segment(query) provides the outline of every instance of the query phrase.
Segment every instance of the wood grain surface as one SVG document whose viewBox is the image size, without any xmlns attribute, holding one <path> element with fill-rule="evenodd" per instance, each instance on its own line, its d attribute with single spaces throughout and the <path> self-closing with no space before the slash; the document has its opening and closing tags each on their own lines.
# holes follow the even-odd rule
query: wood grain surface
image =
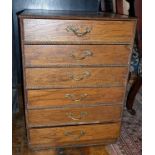
<svg viewBox="0 0 155 155">
<path fill-rule="evenodd" d="M 80 145 L 89 144 L 95 144 L 108 141 L 115 141 L 118 136 L 119 136 L 120 132 L 120 123 L 113 123 L 109 124 L 91 125 L 74 126 L 62 127 L 49 128 L 31 129 L 29 130 L 30 134 L 30 144 L 33 146 L 40 145 L 40 147 L 43 146 L 63 146 L 72 145 L 72 146 L 80 144 Z"/>
<path fill-rule="evenodd" d="M 97 65 L 128 65 L 129 63 L 129 57 L 131 52 L 130 47 L 129 45 L 97 45 L 99 46 L 93 45 L 44 45 L 26 45 L 24 46 L 25 64 L 26 66 L 35 67 L 41 66 L 43 67 L 50 66 L 48 67 L 59 66 L 67 66 L 71 65 L 73 66 L 77 66 L 92 65 L 90 66 Z"/>
<path fill-rule="evenodd" d="M 109 12 L 103 12 L 105 11 L 100 12 L 99 13 L 98 8 L 95 8 L 96 4 L 94 6 L 93 3 L 96 3 L 95 0 L 89 0 L 89 2 L 86 1 L 88 0 L 83 0 L 87 2 L 82 1 L 80 8 L 81 7 L 87 7 L 82 11 L 76 10 L 68 11 L 72 9 L 67 9 L 62 10 L 58 9 L 51 10 L 35 9 L 30 10 L 32 9 L 24 10 L 19 16 L 20 18 L 37 19 L 58 19 L 63 20 L 70 19 L 74 20 L 77 19 L 81 20 L 85 19 L 90 20 L 109 20 L 116 21 L 114 20 L 125 21 L 136 21 L 136 18 L 134 17 L 129 16 L 121 14 L 117 14 Z M 60 5 L 68 4 L 66 2 L 67 0 Z M 61 0 L 57 0 L 58 2 L 60 1 L 64 2 Z M 75 5 L 76 7 L 76 3 L 72 3 Z M 89 4 L 85 5 L 83 5 L 87 3 Z M 45 0 L 41 0 L 44 1 L 45 3 Z M 81 0 L 77 1 L 80 2 L 80 1 Z M 89 7 L 92 6 L 92 8 Z M 89 10 L 92 9 L 94 10 Z M 71 1 L 69 0 L 67 1 Z M 95 10 L 96 9 L 98 10 Z"/>
<path fill-rule="evenodd" d="M 23 68 L 24 82 L 27 131 L 28 142 L 30 147 L 42 149 L 56 147 L 74 147 L 107 144 L 117 141 L 120 131 L 120 120 L 122 112 L 122 104 L 124 100 L 129 68 L 130 59 L 134 37 L 136 20 L 123 16 L 105 13 L 84 13 L 55 11 L 36 11 L 31 10 L 23 12 L 20 16 L 21 34 L 21 38 L 23 58 Z"/>
<path fill-rule="evenodd" d="M 115 104 L 116 103 L 122 103 L 124 94 L 125 87 L 115 87 L 109 88 L 111 87 L 108 88 L 93 88 L 71 89 L 55 89 L 35 90 L 29 90 L 27 91 L 28 99 L 28 108 L 39 108 L 44 107 L 42 108 L 51 107 L 59 107 L 73 105 L 77 106 L 80 105 L 90 105 L 100 103 L 104 103 L 108 104 L 111 103 Z"/>
<path fill-rule="evenodd" d="M 100 43 L 131 43 L 132 41 L 133 32 L 135 24 L 135 22 L 131 21 L 102 21 L 82 20 L 58 20 L 52 19 L 54 20 L 46 19 L 24 19 L 24 41 L 29 42 L 54 42 L 75 43 L 81 43 L 86 45 L 87 41 L 93 43 L 91 44 Z M 82 36 L 78 36 L 72 31 L 77 31 L 79 33 L 84 33 L 86 34 Z M 87 28 L 91 30 L 90 31 L 89 33 L 85 33 Z M 66 29 L 70 28 L 71 26 L 71 31 L 67 31 Z"/>
<path fill-rule="evenodd" d="M 26 87 L 27 89 L 44 88 L 60 88 L 79 87 L 91 87 L 110 86 L 124 86 L 127 78 L 128 67 L 105 67 L 103 68 L 26 68 Z"/>
<path fill-rule="evenodd" d="M 28 119 L 29 127 L 38 127 L 51 126 L 68 125 L 87 124 L 94 123 L 98 123 L 109 122 L 120 121 L 121 113 L 122 109 L 122 105 L 113 105 L 103 106 L 99 105 L 101 106 L 83 107 L 70 108 L 48 109 L 42 109 L 28 110 Z"/>
</svg>

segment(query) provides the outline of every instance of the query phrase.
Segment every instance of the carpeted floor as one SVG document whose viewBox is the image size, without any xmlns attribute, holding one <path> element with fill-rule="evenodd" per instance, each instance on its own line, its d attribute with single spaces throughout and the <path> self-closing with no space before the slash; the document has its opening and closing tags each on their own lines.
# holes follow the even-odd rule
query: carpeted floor
<svg viewBox="0 0 155 155">
<path fill-rule="evenodd" d="M 136 110 L 136 115 L 134 116 L 130 115 L 126 110 L 126 108 L 124 108 L 124 112 L 123 116 L 121 134 L 116 144 L 109 145 L 107 148 L 107 152 L 108 151 L 110 155 L 141 155 L 142 153 L 142 121 L 142 112 L 141 114 L 142 108 L 141 99 L 142 95 L 141 92 L 142 92 L 140 88 L 139 92 L 136 97 L 134 105 L 134 109 Z M 13 155 L 36 155 L 36 154 L 28 151 L 26 143 L 26 138 L 25 134 L 24 121 L 23 116 L 20 114 L 15 114 L 13 117 Z M 76 153 L 76 155 L 103 155 L 106 154 L 102 152 L 106 151 L 101 149 L 101 148 L 97 151 L 101 153 Z M 46 154 L 47 155 L 55 155 L 55 153 L 51 152 L 50 154 L 50 152 Z M 39 152 L 37 155 L 45 155 L 44 153 Z M 64 155 L 75 155 L 72 153 L 68 153 Z M 59 154 L 63 155 L 65 154 L 61 153 Z"/>
<path fill-rule="evenodd" d="M 120 138 L 119 138 L 117 143 L 110 146 L 110 150 L 114 151 L 113 152 L 112 155 L 141 155 L 142 153 L 142 90 L 140 89 L 138 94 L 137 94 L 136 98 L 134 102 L 134 109 L 136 110 L 136 114 L 137 115 L 133 116 L 126 111 L 126 108 L 124 108 L 123 121 L 122 120 L 123 124 L 122 125 Z"/>
</svg>

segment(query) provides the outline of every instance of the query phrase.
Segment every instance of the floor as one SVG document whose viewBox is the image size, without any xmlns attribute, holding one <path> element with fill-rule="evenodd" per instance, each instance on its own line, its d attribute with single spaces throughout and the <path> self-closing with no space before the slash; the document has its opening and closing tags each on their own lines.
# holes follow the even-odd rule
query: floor
<svg viewBox="0 0 155 155">
<path fill-rule="evenodd" d="M 140 88 L 139 92 L 136 97 L 134 105 L 134 109 L 136 110 L 136 115 L 134 116 L 131 115 L 127 112 L 125 107 L 124 106 L 124 110 L 122 122 L 121 134 L 116 144 L 114 144 L 104 147 L 105 146 L 89 147 L 84 148 L 76 149 L 78 148 L 66 149 L 49 150 L 43 151 L 32 151 L 28 149 L 27 144 L 25 130 L 25 125 L 24 121 L 23 112 L 22 111 L 13 115 L 13 155 L 109 155 L 141 155 L 142 153 L 142 133 L 141 135 L 142 128 L 141 119 L 142 115 L 141 114 L 142 106 L 141 102 L 142 102 L 141 98 L 142 96 L 141 92 L 142 92 Z M 22 106 L 22 98 L 20 93 L 19 95 L 19 100 Z"/>
</svg>

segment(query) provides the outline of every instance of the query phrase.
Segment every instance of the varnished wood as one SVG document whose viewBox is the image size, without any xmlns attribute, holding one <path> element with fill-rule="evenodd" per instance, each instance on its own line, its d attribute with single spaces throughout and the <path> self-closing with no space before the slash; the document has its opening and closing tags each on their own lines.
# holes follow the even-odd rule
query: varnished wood
<svg viewBox="0 0 155 155">
<path fill-rule="evenodd" d="M 48 12 L 47 9 L 50 10 L 77 10 L 85 12 L 85 11 L 89 11 L 93 12 L 98 11 L 99 1 L 97 0 L 78 0 L 76 1 L 70 0 L 30 0 L 13 0 L 12 7 L 12 23 L 13 29 L 12 27 L 13 43 L 12 57 L 13 66 L 12 70 L 13 70 L 12 76 L 13 80 L 13 86 L 15 86 L 17 84 L 22 84 L 22 65 L 21 56 L 20 43 L 19 38 L 20 40 L 19 33 L 20 33 L 19 29 L 19 25 L 17 16 L 19 13 L 20 12 L 25 9 L 46 9 L 46 11 L 40 11 L 42 16 L 45 12 Z"/>
<path fill-rule="evenodd" d="M 128 71 L 128 67 L 116 67 L 114 68 L 110 67 L 106 67 L 104 68 L 62 68 L 36 68 L 32 68 L 26 69 L 26 87 L 27 89 L 40 88 L 60 88 L 79 87 L 96 87 L 109 85 L 110 86 L 124 86 L 126 81 L 126 75 Z M 90 74 L 87 78 L 85 75 L 88 71 Z M 75 79 L 78 78 L 82 78 L 81 80 L 77 81 Z"/>
<path fill-rule="evenodd" d="M 54 45 L 25 45 L 24 47 L 25 61 L 25 65 L 29 67 L 35 67 L 40 66 L 44 67 L 49 66 L 49 67 L 54 66 L 67 66 L 71 65 L 75 66 L 94 65 L 128 65 L 129 61 L 130 51 L 130 46 L 128 45 L 97 45 L 99 46 L 93 45 L 58 45 L 60 46 Z M 90 52 L 91 55 L 86 55 L 87 53 L 85 52 Z"/>
<path fill-rule="evenodd" d="M 51 126 L 66 125 L 88 124 L 93 123 L 98 123 L 111 122 L 120 121 L 122 106 L 123 105 L 111 105 L 103 106 L 99 105 L 101 106 L 84 107 L 72 108 L 68 108 L 60 109 L 62 108 L 56 109 L 43 109 L 39 110 L 35 109 L 36 110 L 28 110 L 28 113 L 29 127 Z"/>
<path fill-rule="evenodd" d="M 104 145 L 98 146 L 81 147 L 65 148 L 61 148 L 45 149 L 41 150 L 38 148 L 39 149 L 32 148 L 34 149 L 30 149 L 27 144 L 27 140 L 25 144 L 25 136 L 24 121 L 22 120 L 23 118 L 23 110 L 21 109 L 22 111 L 16 115 L 13 115 L 13 131 L 12 129 L 13 135 L 13 139 L 12 146 L 13 146 L 12 150 L 12 154 L 15 155 L 51 155 L 66 155 L 64 154 L 71 155 L 107 155 L 109 150 L 109 147 L 105 147 Z M 21 101 L 22 103 L 22 100 Z"/>
<path fill-rule="evenodd" d="M 106 141 L 106 140 L 115 141 L 118 136 L 120 132 L 120 123 L 111 123 L 111 124 L 91 125 L 76 126 L 60 127 L 36 129 L 30 129 L 30 144 L 33 146 L 38 145 L 46 146 L 44 147 L 48 146 L 52 147 L 53 146 L 63 146 L 72 145 L 72 146 L 80 144 L 80 145 L 85 144 L 102 143 Z M 68 134 L 68 135 L 66 134 L 67 132 Z"/>
<path fill-rule="evenodd" d="M 131 21 L 107 21 L 77 20 L 65 20 L 36 19 L 24 19 L 24 41 L 29 42 L 56 42 L 71 43 L 75 43 L 75 44 L 79 42 L 82 43 L 87 43 L 88 40 L 90 44 L 91 43 L 94 44 L 97 42 L 102 44 L 103 43 L 131 43 L 132 41 L 133 32 L 135 24 L 135 22 Z M 87 27 L 91 29 L 90 33 L 88 33 L 81 37 L 76 36 L 73 32 L 68 32 L 66 29 L 71 26 L 72 26 L 76 28 L 79 28 L 81 32 L 85 32 L 85 30 Z"/>
<path fill-rule="evenodd" d="M 123 99 L 124 92 L 125 88 L 123 87 L 117 87 L 109 88 L 111 87 L 107 88 L 94 88 L 88 89 L 90 88 L 74 89 L 56 89 L 36 90 L 29 90 L 27 91 L 28 99 L 28 108 L 39 108 L 54 107 L 58 107 L 71 105 L 75 106 L 84 105 L 92 105 L 98 103 L 103 103 L 107 104 L 112 103 L 116 104 L 117 103 L 122 103 Z M 67 94 L 69 94 L 73 96 L 73 99 L 64 97 Z M 84 94 L 87 94 L 87 96 L 82 98 L 81 96 Z M 76 101 L 77 99 L 81 99 L 80 101 Z"/>
<path fill-rule="evenodd" d="M 23 26 L 23 21 L 21 20 L 19 21 L 20 27 L 20 38 L 21 44 L 22 58 L 22 67 L 23 73 L 22 71 L 23 77 L 23 89 L 22 87 L 23 91 L 23 97 L 24 103 L 23 101 L 24 105 L 24 108 L 25 122 L 27 140 L 29 141 L 29 133 L 27 125 L 28 124 L 27 115 L 27 110 L 26 112 L 27 104 L 27 95 L 25 90 L 26 86 L 26 79 L 24 67 L 25 62 L 24 55 L 24 51 L 23 53 L 24 49 L 24 45 L 22 39 L 24 35 L 23 30 L 24 24 Z"/>
<path fill-rule="evenodd" d="M 120 129 L 120 120 L 122 113 L 122 104 L 125 98 L 125 91 L 129 69 L 130 60 L 133 43 L 136 20 L 125 16 L 103 13 L 96 13 L 72 12 L 68 11 L 63 13 L 58 11 L 37 11 L 25 11 L 20 15 L 22 51 L 23 55 L 24 88 L 25 92 L 25 106 L 27 130 L 27 135 L 30 148 L 44 149 L 58 147 L 70 147 L 75 146 L 77 147 L 104 144 L 109 144 L 116 141 L 119 135 Z M 82 51 L 89 50 L 86 55 Z"/>
<path fill-rule="evenodd" d="M 127 20 L 131 21 L 131 20 L 135 21 L 136 19 L 125 15 L 112 13 L 111 12 L 107 12 L 89 11 L 88 9 L 83 11 L 73 10 L 75 11 L 63 10 L 52 10 L 32 9 L 26 9 L 28 10 L 24 10 L 19 16 L 20 18 L 37 19 L 59 19 L 63 20 L 70 19 L 79 19 L 96 20 L 117 20 L 122 21 L 122 20 L 126 21 Z M 90 1 L 89 4 L 91 3 Z"/>
<path fill-rule="evenodd" d="M 23 110 L 21 109 L 22 111 L 16 115 L 13 115 L 13 131 L 12 129 L 13 135 L 13 139 L 12 146 L 13 146 L 12 150 L 12 154 L 15 155 L 51 155 L 66 155 L 64 154 L 71 155 L 107 155 L 109 151 L 110 153 L 109 146 L 107 147 L 103 146 L 105 145 L 97 146 L 81 147 L 65 148 L 61 148 L 45 149 L 41 150 L 38 148 L 39 149 L 32 148 L 34 149 L 30 149 L 27 144 L 27 140 L 25 143 L 25 133 L 23 117 Z M 22 103 L 22 100 L 21 101 Z"/>
</svg>

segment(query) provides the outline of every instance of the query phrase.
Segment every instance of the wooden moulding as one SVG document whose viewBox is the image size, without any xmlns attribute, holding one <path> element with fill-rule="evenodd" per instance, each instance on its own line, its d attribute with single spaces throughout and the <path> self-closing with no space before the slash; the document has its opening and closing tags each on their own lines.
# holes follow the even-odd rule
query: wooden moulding
<svg viewBox="0 0 155 155">
<path fill-rule="evenodd" d="M 127 16 L 127 15 L 118 14 L 105 12 L 81 11 L 76 11 L 58 10 L 36 10 L 38 9 L 33 10 L 27 9 L 29 10 L 24 10 L 19 16 L 19 18 L 30 19 L 51 19 L 68 20 L 94 20 L 115 21 L 135 21 L 136 19 L 137 18 Z"/>
</svg>

